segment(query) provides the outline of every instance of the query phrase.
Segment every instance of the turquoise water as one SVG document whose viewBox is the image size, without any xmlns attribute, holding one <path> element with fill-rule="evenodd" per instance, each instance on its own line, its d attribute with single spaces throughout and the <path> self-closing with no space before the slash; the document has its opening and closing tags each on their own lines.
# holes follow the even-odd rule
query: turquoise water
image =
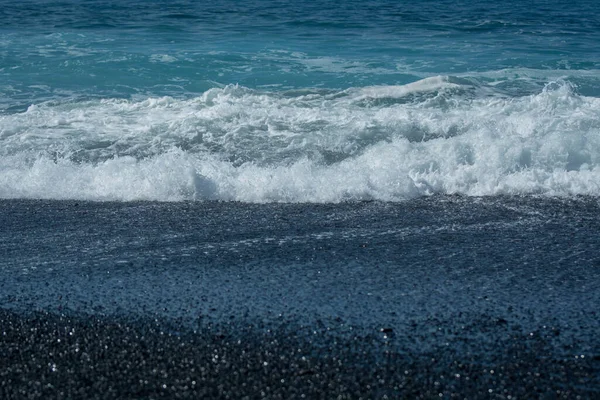
<svg viewBox="0 0 600 400">
<path fill-rule="evenodd" d="M 298 5 L 280 1 L 223 2 L 93 1 L 42 1 L 0 2 L 0 198 L 51 198 L 136 200 L 219 199 L 223 200 L 332 202 L 365 199 L 398 200 L 432 194 L 494 195 L 499 194 L 600 195 L 600 5 L 594 1 L 514 1 L 490 3 L 481 1 L 316 1 Z"/>
</svg>

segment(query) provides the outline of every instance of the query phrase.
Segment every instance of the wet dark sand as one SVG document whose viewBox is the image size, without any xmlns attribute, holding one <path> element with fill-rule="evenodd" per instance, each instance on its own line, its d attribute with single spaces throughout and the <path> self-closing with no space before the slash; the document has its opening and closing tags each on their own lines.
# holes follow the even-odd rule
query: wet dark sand
<svg viewBox="0 0 600 400">
<path fill-rule="evenodd" d="M 394 205 L 373 203 L 330 206 L 210 204 L 104 203 L 3 201 L 0 219 L 0 398 L 384 398 L 597 398 L 600 394 L 600 325 L 597 314 L 600 304 L 600 220 L 597 200 L 483 199 L 437 198 Z"/>
</svg>

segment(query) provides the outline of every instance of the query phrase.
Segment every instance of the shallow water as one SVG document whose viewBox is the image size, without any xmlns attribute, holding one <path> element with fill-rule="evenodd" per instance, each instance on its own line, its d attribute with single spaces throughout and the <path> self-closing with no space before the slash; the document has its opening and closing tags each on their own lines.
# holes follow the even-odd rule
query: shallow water
<svg viewBox="0 0 600 400">
<path fill-rule="evenodd" d="M 597 234 L 597 199 L 555 200 L 532 198 L 471 199 L 462 197 L 437 197 L 398 203 L 347 203 L 336 205 L 251 205 L 240 203 L 107 203 L 36 201 L 4 201 L 2 221 L 2 304 L 18 310 L 39 309 L 108 315 L 157 315 L 167 319 L 182 318 L 191 329 L 201 320 L 219 323 L 230 318 L 277 320 L 282 315 L 308 324 L 337 317 L 358 328 L 374 329 L 378 326 L 402 326 L 410 320 L 435 316 L 451 320 L 456 314 L 471 311 L 504 317 L 509 307 L 532 314 L 532 321 L 522 322 L 524 330 L 533 329 L 549 318 L 567 326 L 571 318 L 582 319 L 578 312 L 593 313 L 598 302 L 599 244 Z M 598 327 L 598 320 L 588 319 L 585 326 Z"/>
</svg>

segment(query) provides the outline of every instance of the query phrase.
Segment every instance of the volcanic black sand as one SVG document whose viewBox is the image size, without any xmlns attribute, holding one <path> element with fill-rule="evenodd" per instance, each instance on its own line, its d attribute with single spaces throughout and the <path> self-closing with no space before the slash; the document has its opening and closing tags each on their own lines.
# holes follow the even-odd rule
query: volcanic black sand
<svg viewBox="0 0 600 400">
<path fill-rule="evenodd" d="M 373 202 L 324 205 L 210 203 L 106 203 L 7 200 L 0 203 L 0 398 L 384 398 L 598 398 L 600 394 L 600 324 L 597 313 L 600 305 L 600 207 L 597 199 L 487 198 L 434 197 L 395 204 Z"/>
</svg>

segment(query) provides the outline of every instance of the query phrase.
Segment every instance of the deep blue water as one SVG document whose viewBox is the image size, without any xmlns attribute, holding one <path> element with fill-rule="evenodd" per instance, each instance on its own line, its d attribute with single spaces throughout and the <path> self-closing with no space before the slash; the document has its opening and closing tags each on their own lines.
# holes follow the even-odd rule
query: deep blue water
<svg viewBox="0 0 600 400">
<path fill-rule="evenodd" d="M 337 202 L 343 200 L 401 200 L 431 194 L 495 195 L 499 194 L 600 195 L 600 50 L 600 7 L 596 1 L 512 1 L 491 3 L 480 1 L 320 1 L 298 4 L 280 1 L 221 2 L 189 1 L 46 1 L 0 2 L 0 197 L 136 200 L 216 199 L 266 202 L 275 201 Z"/>
</svg>

